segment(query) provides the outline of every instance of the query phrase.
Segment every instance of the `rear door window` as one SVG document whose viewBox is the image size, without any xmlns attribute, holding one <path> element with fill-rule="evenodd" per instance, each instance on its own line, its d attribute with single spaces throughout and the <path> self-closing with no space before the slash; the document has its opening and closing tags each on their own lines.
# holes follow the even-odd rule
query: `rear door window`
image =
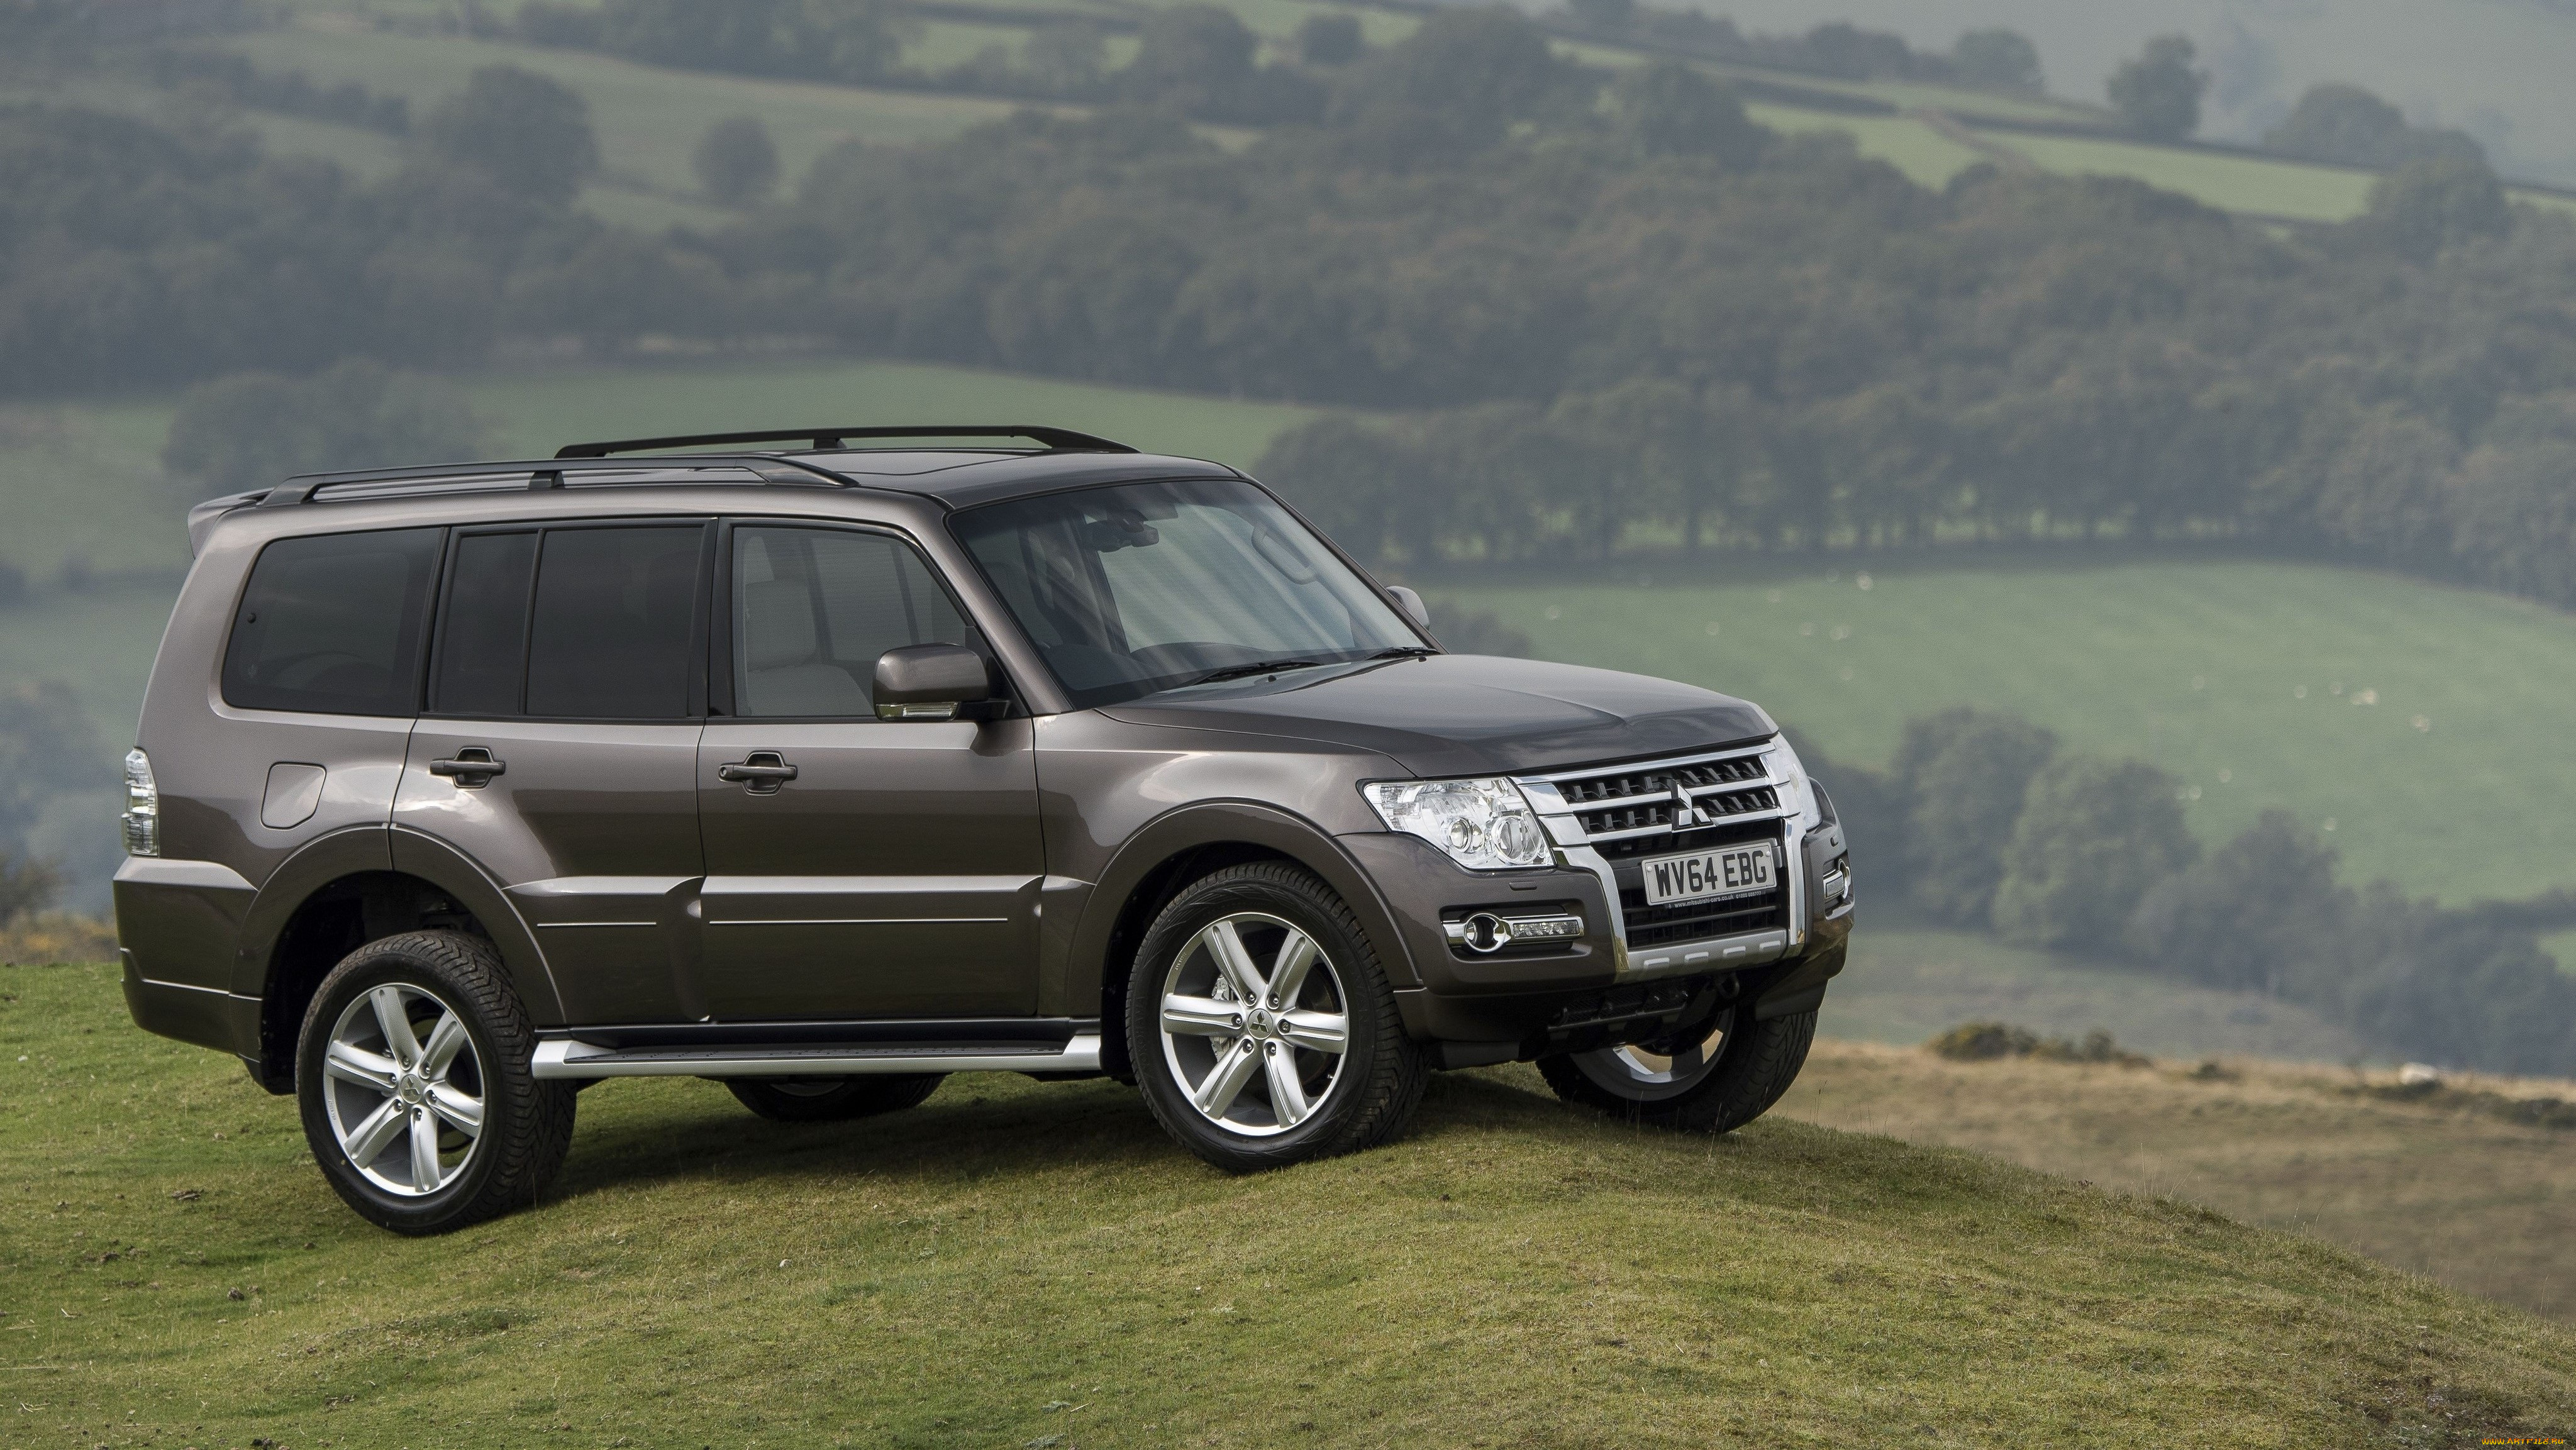
<svg viewBox="0 0 2576 1450">
<path fill-rule="evenodd" d="M 689 525 L 583 526 L 461 534 L 454 545 L 439 621 L 429 707 L 436 715 L 487 718 L 523 716 L 611 720 L 671 720 L 697 716 L 703 692 L 697 663 L 706 654 L 700 608 L 707 526 Z"/>
<path fill-rule="evenodd" d="M 543 535 L 532 607 L 527 664 L 526 712 L 533 716 L 635 720 L 680 718 L 690 716 L 693 650 L 704 526 L 553 529 Z"/>
<path fill-rule="evenodd" d="M 437 527 L 279 539 L 264 547 L 252 571 L 226 650 L 222 679 L 222 697 L 234 707 L 348 715 L 411 716 L 418 710 L 427 605 L 445 531 Z"/>
</svg>

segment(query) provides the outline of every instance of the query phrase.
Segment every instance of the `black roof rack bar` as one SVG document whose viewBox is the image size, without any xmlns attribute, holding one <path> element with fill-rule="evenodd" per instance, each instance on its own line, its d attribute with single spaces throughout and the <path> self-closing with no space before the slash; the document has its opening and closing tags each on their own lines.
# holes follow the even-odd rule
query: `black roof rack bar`
<svg viewBox="0 0 2576 1450">
<path fill-rule="evenodd" d="M 571 444 L 557 451 L 560 459 L 602 458 L 614 454 L 673 448 L 693 448 L 806 441 L 813 451 L 834 451 L 843 448 L 846 440 L 957 437 L 1025 438 L 1049 450 L 1136 453 L 1137 449 L 1086 433 L 1040 425 L 968 425 L 940 427 L 927 426 L 812 428 L 622 440 Z"/>
<path fill-rule="evenodd" d="M 316 491 L 329 486 L 364 483 L 432 483 L 444 480 L 526 474 L 531 488 L 562 488 L 567 474 L 627 474 L 665 469 L 728 468 L 753 472 L 769 484 L 850 487 L 852 482 L 823 468 L 764 453 L 714 453 L 633 459 L 583 458 L 495 461 L 360 470 L 296 476 L 269 490 L 260 506 L 294 505 L 311 502 Z"/>
</svg>

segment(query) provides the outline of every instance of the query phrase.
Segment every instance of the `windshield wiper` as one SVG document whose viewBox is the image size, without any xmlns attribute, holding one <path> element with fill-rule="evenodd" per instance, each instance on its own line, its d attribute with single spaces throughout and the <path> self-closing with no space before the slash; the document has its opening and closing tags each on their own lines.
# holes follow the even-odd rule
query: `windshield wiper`
<svg viewBox="0 0 2576 1450">
<path fill-rule="evenodd" d="M 1329 662 L 1309 659 L 1283 659 L 1242 664 L 1211 671 L 1190 681 L 1190 685 L 1198 685 L 1292 669 L 1318 667 Z"/>
<path fill-rule="evenodd" d="M 1429 647 L 1419 646 L 1387 648 L 1366 657 L 1371 660 L 1387 660 L 1429 657 L 1442 652 Z"/>
</svg>

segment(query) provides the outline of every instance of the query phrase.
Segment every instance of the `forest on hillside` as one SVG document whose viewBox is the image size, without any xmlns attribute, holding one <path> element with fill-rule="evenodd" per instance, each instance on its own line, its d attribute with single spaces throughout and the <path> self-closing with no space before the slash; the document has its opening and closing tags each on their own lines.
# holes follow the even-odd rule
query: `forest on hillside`
<svg viewBox="0 0 2576 1450">
<path fill-rule="evenodd" d="M 2576 218 L 2513 205 L 2474 155 L 2437 153 L 2385 175 L 2366 214 L 2344 225 L 2276 231 L 2131 182 L 1972 170 L 1933 193 L 1831 135 L 1780 136 L 1753 123 L 1726 87 L 1676 62 L 1607 75 L 1560 58 L 1530 22 L 1506 10 L 1457 10 L 1327 71 L 1318 115 L 1229 151 L 1190 127 L 1191 98 L 1252 83 L 1250 48 L 1183 44 L 1138 53 L 1165 91 L 1070 118 L 1028 112 L 946 142 L 902 148 L 847 144 L 728 226 L 650 234 L 603 223 L 571 205 L 598 152 L 580 97 L 544 77 L 500 66 L 418 119 L 404 169 L 370 185 L 310 157 L 267 157 L 243 134 L 46 105 L 0 111 L 0 396 L 173 387 L 251 370 L 305 376 L 354 356 L 412 369 L 462 369 L 528 353 L 616 358 L 641 347 L 798 346 L 1366 408 L 1281 439 L 1264 472 L 1364 554 L 1405 561 L 1896 546 L 1962 538 L 2229 537 L 2370 561 L 2576 604 Z"/>
</svg>

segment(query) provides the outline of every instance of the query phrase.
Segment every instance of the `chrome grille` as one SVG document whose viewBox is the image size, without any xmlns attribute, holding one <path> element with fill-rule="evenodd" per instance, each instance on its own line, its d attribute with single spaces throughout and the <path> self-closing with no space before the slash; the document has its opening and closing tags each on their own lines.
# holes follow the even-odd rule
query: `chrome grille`
<svg viewBox="0 0 2576 1450">
<path fill-rule="evenodd" d="M 1550 836 L 1575 864 L 1589 864 L 1619 905 L 1623 961 L 1634 961 L 1641 972 L 1663 972 L 1734 960 L 1769 961 L 1783 948 L 1794 896 L 1790 883 L 1798 867 L 1783 828 L 1796 803 L 1782 794 L 1787 777 L 1773 777 L 1768 747 L 1758 747 L 1622 765 L 1570 769 L 1519 778 Z M 1764 837 L 1778 843 L 1779 883 L 1761 895 L 1656 906 L 1647 904 L 1637 861 Z"/>
</svg>

